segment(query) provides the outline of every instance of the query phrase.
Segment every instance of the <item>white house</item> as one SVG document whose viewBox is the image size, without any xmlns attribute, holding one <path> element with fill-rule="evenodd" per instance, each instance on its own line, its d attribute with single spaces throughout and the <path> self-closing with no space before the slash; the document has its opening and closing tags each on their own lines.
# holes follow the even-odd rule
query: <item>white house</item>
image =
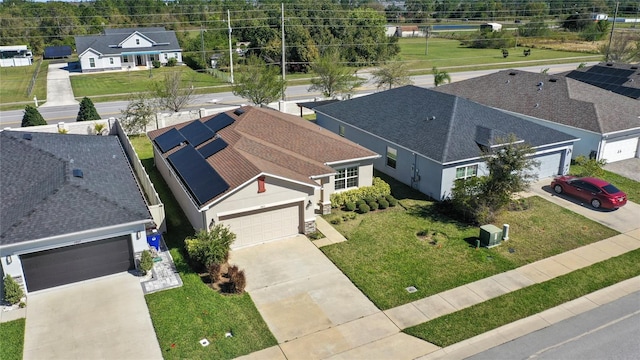
<svg viewBox="0 0 640 360">
<path fill-rule="evenodd" d="M 150 68 L 155 60 L 165 65 L 170 59 L 175 58 L 177 63 L 182 63 L 182 51 L 179 45 L 174 31 L 168 31 L 161 27 L 151 27 L 147 28 L 137 28 L 105 29 L 103 34 L 95 36 L 76 36 L 75 41 L 82 72 L 87 72 L 109 70 L 123 70 L 134 67 Z"/>
</svg>

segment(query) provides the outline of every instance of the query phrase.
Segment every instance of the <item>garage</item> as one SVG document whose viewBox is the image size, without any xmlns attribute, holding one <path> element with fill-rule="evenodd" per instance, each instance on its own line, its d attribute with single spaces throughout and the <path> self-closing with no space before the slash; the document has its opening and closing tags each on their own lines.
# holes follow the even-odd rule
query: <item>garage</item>
<svg viewBox="0 0 640 360">
<path fill-rule="evenodd" d="M 639 139 L 640 138 L 636 137 L 635 138 L 623 139 L 624 140 L 606 141 L 601 159 L 605 159 L 609 163 L 633 158 L 637 156 L 637 152 Z"/>
<path fill-rule="evenodd" d="M 549 153 L 539 155 L 533 158 L 540 163 L 537 171 L 538 179 L 541 179 L 557 175 L 561 173 L 561 169 L 560 169 L 562 157 L 562 151 L 557 152 Z"/>
<path fill-rule="evenodd" d="M 112 274 L 135 269 L 129 234 L 118 237 L 102 240 L 26 254 L 20 256 L 28 291 L 35 291 Z"/>
<path fill-rule="evenodd" d="M 301 217 L 303 213 L 301 203 L 295 203 L 261 209 L 220 217 L 220 221 L 229 227 L 232 232 L 236 234 L 236 240 L 232 246 L 233 249 L 262 243 L 272 240 L 281 238 L 290 237 L 300 233 Z"/>
</svg>

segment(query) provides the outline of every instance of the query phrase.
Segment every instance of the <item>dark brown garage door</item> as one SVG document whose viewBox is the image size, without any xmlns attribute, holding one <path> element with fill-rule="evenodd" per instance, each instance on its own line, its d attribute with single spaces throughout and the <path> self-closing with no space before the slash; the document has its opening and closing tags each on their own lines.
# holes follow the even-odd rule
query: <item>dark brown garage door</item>
<svg viewBox="0 0 640 360">
<path fill-rule="evenodd" d="M 133 258 L 129 235 L 108 239 L 33 253 L 21 255 L 21 259 L 28 291 L 34 291 L 89 279 L 130 270 L 134 268 Z"/>
</svg>

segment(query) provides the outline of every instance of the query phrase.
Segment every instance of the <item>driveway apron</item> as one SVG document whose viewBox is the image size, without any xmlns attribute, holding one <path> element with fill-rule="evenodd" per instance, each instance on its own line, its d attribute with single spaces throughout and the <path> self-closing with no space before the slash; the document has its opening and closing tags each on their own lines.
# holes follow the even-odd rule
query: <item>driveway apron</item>
<svg viewBox="0 0 640 360">
<path fill-rule="evenodd" d="M 396 348 L 394 359 L 411 359 L 416 357 L 415 351 L 436 350 L 434 345 L 401 333 L 399 328 L 353 285 L 350 281 L 310 240 L 302 235 L 293 238 L 276 241 L 232 251 L 231 262 L 244 269 L 247 279 L 247 290 L 266 323 L 278 341 L 282 352 L 287 359 L 320 359 L 343 354 L 362 354 L 374 344 L 384 344 L 392 341 L 404 344 L 402 348 Z"/>
<path fill-rule="evenodd" d="M 128 273 L 124 273 L 29 294 L 26 321 L 24 351 L 24 359 L 162 359 L 162 355 L 138 278 Z"/>
<path fill-rule="evenodd" d="M 67 69 L 68 63 L 63 63 L 59 64 L 50 64 L 48 68 L 47 79 L 47 96 L 46 101 L 41 107 L 47 107 L 69 105 L 76 105 L 79 103 L 75 100 L 70 80 L 69 73 Z"/>
</svg>

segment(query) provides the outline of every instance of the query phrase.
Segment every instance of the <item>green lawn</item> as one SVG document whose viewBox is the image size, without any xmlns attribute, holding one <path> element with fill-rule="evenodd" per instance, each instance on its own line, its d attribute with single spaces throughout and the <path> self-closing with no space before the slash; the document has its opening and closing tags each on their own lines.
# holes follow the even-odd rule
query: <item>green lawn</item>
<svg viewBox="0 0 640 360">
<path fill-rule="evenodd" d="M 635 181 L 619 175 L 609 171 L 604 170 L 604 175 L 601 176 L 601 178 L 613 184 L 627 194 L 629 200 L 635 203 L 640 203 L 640 182 Z M 570 174 L 581 173 L 581 167 L 576 164 L 572 164 L 570 170 Z"/>
<path fill-rule="evenodd" d="M 131 140 L 165 206 L 168 232 L 164 238 L 171 252 L 184 285 L 179 288 L 147 295 L 146 299 L 156 333 L 165 359 L 204 359 L 208 358 L 223 359 L 230 359 L 278 344 L 271 333 L 255 307 L 249 294 L 237 295 L 222 295 L 214 291 L 204 284 L 199 277 L 186 263 L 182 252 L 184 238 L 193 234 L 193 229 L 179 207 L 163 179 L 153 165 L 152 147 L 147 137 L 132 137 Z M 198 342 L 201 338 L 207 338 L 211 344 L 203 348 Z M 225 339 L 225 332 L 233 330 L 234 337 Z"/>
<path fill-rule="evenodd" d="M 10 322 L 0 323 L 0 360 L 21 360 L 22 358 L 24 341 L 25 319 L 19 319 Z"/>
<path fill-rule="evenodd" d="M 521 289 L 484 302 L 451 314 L 446 315 L 425 323 L 406 329 L 405 332 L 439 346 L 445 347 L 488 331 L 548 309 L 627 279 L 640 275 L 640 268 L 637 263 L 640 256 L 640 249 L 619 256 L 544 282 Z"/>
<path fill-rule="evenodd" d="M 503 58 L 501 49 L 474 49 L 461 46 L 459 40 L 436 38 L 430 38 L 428 42 L 428 55 L 425 55 L 426 43 L 425 38 L 403 38 L 399 40 L 401 58 L 408 63 L 408 68 L 413 70 L 426 69 L 430 70 L 434 66 L 440 68 L 463 67 L 467 70 L 471 70 L 480 66 L 494 65 L 503 68 L 519 66 L 507 64 L 513 62 L 526 61 L 533 63 L 549 64 L 554 62 L 542 62 L 548 60 L 559 60 L 556 62 L 574 62 L 599 60 L 602 55 L 587 54 L 579 52 L 560 51 L 541 49 L 532 49 L 531 55 L 526 58 L 523 54 L 524 47 L 512 48 L 508 49 L 510 54 L 507 58 Z"/>
<path fill-rule="evenodd" d="M 86 96 L 90 97 L 114 94 L 123 94 L 148 91 L 152 89 L 154 83 L 164 81 L 164 73 L 174 72 L 178 71 L 182 73 L 182 79 L 185 87 L 193 85 L 196 88 L 210 87 L 227 84 L 221 80 L 211 75 L 195 71 L 186 66 L 177 66 L 175 67 L 163 67 L 156 69 L 115 72 L 74 75 L 70 77 L 75 97 L 81 98 Z M 109 98 L 105 101 L 110 101 L 114 99 Z M 98 98 L 93 101 L 100 100 Z"/>
<path fill-rule="evenodd" d="M 412 192 L 406 186 L 392 183 L 392 192 L 400 201 L 401 206 L 358 216 L 354 219 L 334 226 L 350 241 L 321 248 L 323 252 L 381 309 L 388 309 L 502 272 L 615 235 L 617 232 L 538 197 L 530 198 L 530 208 L 522 211 L 504 212 L 494 224 L 511 224 L 510 241 L 492 249 L 474 249 L 480 228 L 463 224 L 442 216 L 436 210 L 433 202 L 412 196 Z M 415 236 L 421 229 L 439 233 L 440 240 L 436 246 Z M 404 289 L 409 286 L 415 286 L 419 291 L 411 294 Z M 327 218 L 341 215 L 339 211 Z"/>
<path fill-rule="evenodd" d="M 33 93 L 28 97 L 27 90 L 36 69 L 38 61 L 34 60 L 34 65 L 29 66 L 11 67 L 0 67 L 0 80 L 2 84 L 0 87 L 0 103 L 24 102 L 28 102 L 33 106 L 33 97 L 37 96 L 38 99 L 43 100 L 46 98 L 46 87 L 47 81 L 48 61 L 44 61 L 40 68 Z"/>
</svg>

